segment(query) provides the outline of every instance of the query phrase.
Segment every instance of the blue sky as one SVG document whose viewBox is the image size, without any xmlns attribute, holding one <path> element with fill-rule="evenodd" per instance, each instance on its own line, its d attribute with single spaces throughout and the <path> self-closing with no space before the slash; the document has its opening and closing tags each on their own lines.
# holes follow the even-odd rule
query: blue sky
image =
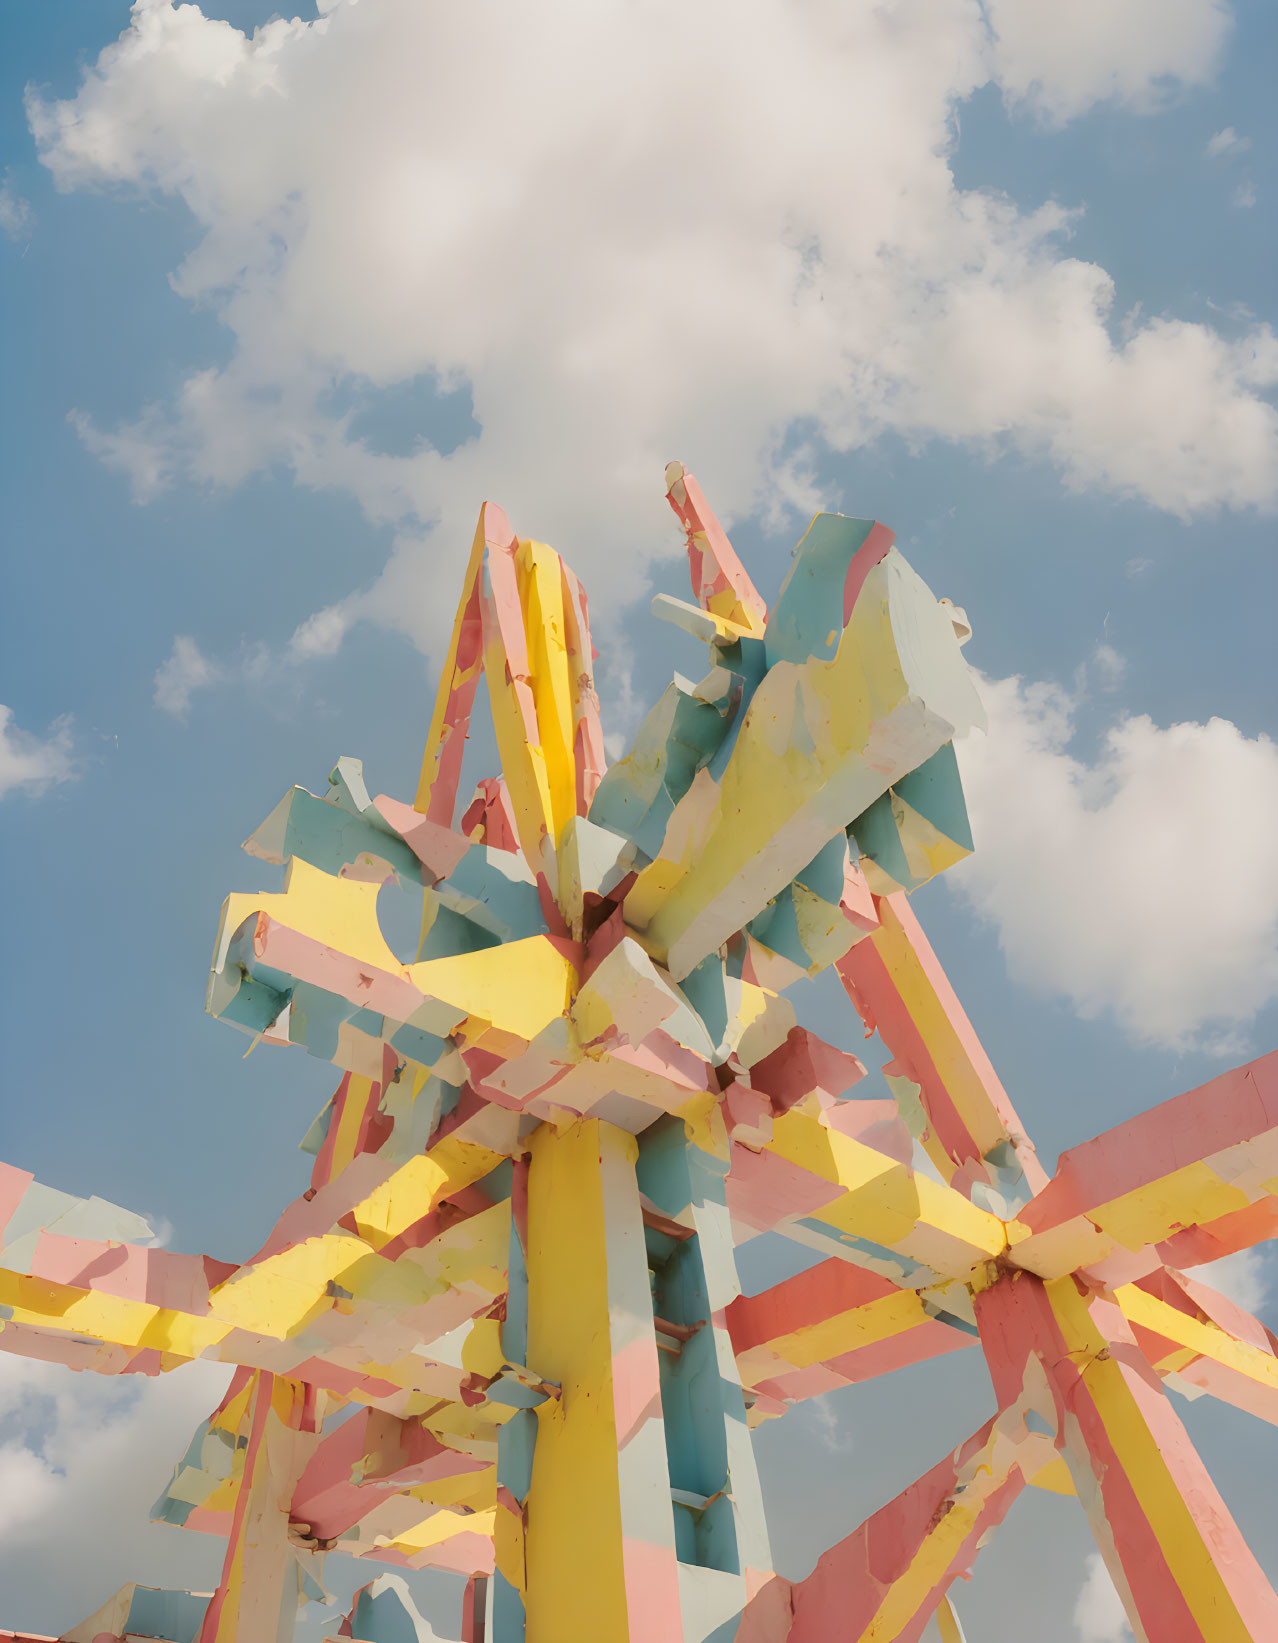
<svg viewBox="0 0 1278 1643">
<path fill-rule="evenodd" d="M 593 600 L 606 722 L 619 738 L 692 649 L 646 614 L 652 591 L 686 586 L 661 468 L 677 455 L 698 475 L 766 596 L 816 506 L 883 518 L 927 581 L 969 609 L 992 729 L 963 759 L 979 851 L 971 864 L 918 896 L 918 910 L 1045 1157 L 1278 1041 L 1278 752 L 1273 748 L 1276 458 L 1274 13 L 1266 4 L 905 0 L 896 5 L 492 9 L 346 0 L 275 22 L 268 4 L 12 4 L 0 13 L 0 198 L 7 596 L 0 606 L 0 812 L 5 880 L 4 1156 L 55 1187 L 125 1203 L 169 1222 L 174 1246 L 242 1258 L 304 1179 L 296 1141 L 330 1092 L 318 1063 L 243 1044 L 201 1012 L 219 900 L 269 873 L 236 848 L 292 782 L 318 789 L 339 754 L 362 756 L 373 789 L 410 797 L 461 558 L 486 495 L 583 573 Z M 214 1549 L 139 1522 L 217 1378 L 127 1392 L 19 1368 L 0 1355 L 0 1475 L 15 1506 L 0 1506 L 0 1623 L 58 1631 L 128 1578 L 209 1580 Z M 989 1387 L 979 1362 L 948 1360 L 793 1414 L 759 1440 L 779 1566 L 794 1572 L 983 1419 Z M 1122 1639 L 1103 1592 L 1077 1612 L 1090 1543 L 1075 1504 L 1031 1493 L 980 1563 L 963 1610 L 972 1634 L 999 1643 L 1024 1635 L 1022 1602 L 1041 1594 L 1043 1643 Z M 1204 1401 L 1180 1409 L 1263 1562 L 1278 1575 L 1278 1539 L 1251 1466 L 1267 1434 Z M 833 991 L 815 989 L 813 1024 L 852 1047 L 858 1035 Z M 1266 1308 L 1267 1255 L 1232 1274 Z"/>
</svg>

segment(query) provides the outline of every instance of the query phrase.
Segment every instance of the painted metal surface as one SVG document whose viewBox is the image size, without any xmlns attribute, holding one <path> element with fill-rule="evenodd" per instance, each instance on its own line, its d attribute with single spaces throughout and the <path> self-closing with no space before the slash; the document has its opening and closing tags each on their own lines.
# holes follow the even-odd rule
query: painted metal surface
<svg viewBox="0 0 1278 1643">
<path fill-rule="evenodd" d="M 83 1643 L 150 1635 L 181 1643 L 285 1643 L 332 1547 L 386 1566 L 358 1595 L 338 1635 L 378 1643 L 436 1638 L 394 1568 L 436 1567 L 465 1576 L 463 1643 L 909 1643 L 934 1615 L 947 1643 L 963 1636 L 949 1590 L 1027 1483 L 1079 1496 L 1138 1637 L 1160 1643 L 1278 1638 L 1278 1602 L 1193 1451 L 1163 1387 L 1208 1393 L 1278 1422 L 1278 1345 L 1256 1319 L 1178 1270 L 1269 1238 L 1278 1223 L 1278 1055 L 1262 1058 L 1066 1154 L 1050 1181 L 911 910 L 907 895 L 972 849 L 952 745 L 981 715 L 959 648 L 970 629 L 913 574 L 877 521 L 816 517 L 769 612 L 692 475 L 668 468 L 669 499 L 687 538 L 694 603 L 660 597 L 654 609 L 709 648 L 705 676 L 675 680 L 613 765 L 605 761 L 584 590 L 550 547 L 517 537 L 499 508 L 482 509 L 413 804 L 368 794 L 358 760 L 340 759 L 321 797 L 294 787 L 245 845 L 253 857 L 285 867 L 284 889 L 228 896 L 217 937 L 207 1008 L 253 1038 L 335 1064 L 339 1085 L 303 1144 L 316 1156 L 311 1187 L 242 1266 L 146 1246 L 146 1222 L 99 1200 L 77 1201 L 0 1165 L 0 1348 L 107 1374 L 173 1372 L 197 1356 L 237 1365 L 228 1395 L 195 1435 L 154 1515 L 228 1538 L 222 1581 L 214 1595 L 125 1588 L 66 1638 Z M 989 1422 L 792 1583 L 773 1573 L 749 1430 L 805 1399 L 940 1353 L 984 1350 L 998 1400 Z M 830 966 L 889 1053 L 889 1101 L 848 1097 L 865 1069 L 798 1023 L 785 989 Z M 741 1296 L 734 1247 L 763 1232 L 782 1233 L 825 1258 L 761 1295 Z M 457 816 L 463 748 L 483 677 L 502 764 Z M 383 936 L 377 900 L 389 883 L 421 899 L 421 941 L 403 956 Z"/>
</svg>

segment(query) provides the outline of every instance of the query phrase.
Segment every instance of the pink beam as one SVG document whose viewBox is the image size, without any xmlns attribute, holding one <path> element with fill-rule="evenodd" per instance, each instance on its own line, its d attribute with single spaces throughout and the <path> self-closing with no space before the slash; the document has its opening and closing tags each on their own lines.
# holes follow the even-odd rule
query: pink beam
<svg viewBox="0 0 1278 1643">
<path fill-rule="evenodd" d="M 975 1344 L 974 1336 L 927 1314 L 919 1294 L 833 1257 L 752 1297 L 740 1296 L 726 1308 L 726 1322 L 743 1381 L 757 1393 L 756 1415 L 779 1414 L 795 1402 Z"/>
<path fill-rule="evenodd" d="M 265 1373 L 251 1376 L 248 1412 L 249 1428 L 221 1580 L 206 1612 L 197 1643 L 288 1643 L 301 1593 L 296 1568 L 298 1554 L 289 1537 L 287 1505 L 292 1489 L 316 1441 L 316 1414 L 312 1390 Z"/>
<path fill-rule="evenodd" d="M 970 1195 L 973 1184 L 994 1179 L 987 1160 L 995 1154 L 998 1169 L 1022 1172 L 1026 1194 L 1039 1192 L 1048 1180 L 1011 1102 L 906 898 L 904 893 L 874 899 L 880 928 L 855 944 L 835 967 L 868 1032 L 877 1031 L 895 1060 L 885 1071 L 905 1077 L 917 1086 L 933 1139 L 929 1151 L 951 1184 Z"/>
<path fill-rule="evenodd" d="M 995 1418 L 822 1557 L 808 1579 L 795 1583 L 790 1594 L 793 1617 L 787 1643 L 829 1643 L 834 1638 L 856 1643 L 916 1643 L 951 1583 L 969 1569 L 982 1542 L 1000 1523 L 1030 1477 L 1054 1457 L 1049 1442 L 1025 1429 L 1019 1414 L 1013 1411 Z"/>
<path fill-rule="evenodd" d="M 694 595 L 701 608 L 736 622 L 759 638 L 764 634 L 767 609 L 721 525 L 708 504 L 697 480 L 678 462 L 671 462 L 666 468 L 667 498 L 685 532 Z"/>
<path fill-rule="evenodd" d="M 445 1447 L 415 1420 L 398 1420 L 379 1411 L 363 1410 L 349 1418 L 321 1441 L 302 1474 L 292 1497 L 290 1517 L 310 1539 L 335 1541 L 388 1498 L 389 1494 L 447 1477 L 486 1470 L 490 1463 Z"/>
<path fill-rule="evenodd" d="M 516 538 L 503 511 L 492 503 L 482 505 L 448 653 L 442 670 L 414 807 L 433 823 L 448 829 L 452 824 L 471 709 L 484 659 L 480 605 L 483 560 L 487 549 L 512 547 Z"/>
<path fill-rule="evenodd" d="M 31 1259 L 31 1276 L 61 1286 L 102 1294 L 201 1317 L 208 1311 L 210 1292 L 238 1270 L 234 1264 L 169 1250 L 122 1243 L 101 1242 L 42 1231 Z"/>
<path fill-rule="evenodd" d="M 576 575 L 565 564 L 561 568 L 565 625 L 565 642 L 578 687 L 573 696 L 576 805 L 577 813 L 585 817 L 606 767 L 599 699 L 594 687 L 593 664 L 596 655 L 591 638 L 586 591 Z"/>
<path fill-rule="evenodd" d="M 1175 1265 L 1191 1265 L 1246 1246 L 1269 1234 L 1278 1205 L 1269 1185 L 1278 1174 L 1278 1054 L 1277 1050 L 1149 1110 L 1061 1155 L 1055 1177 L 1019 1215 L 1012 1242 L 1012 1260 L 1042 1277 L 1054 1278 L 1081 1267 L 1104 1269 L 1103 1276 L 1116 1283 L 1144 1275 L 1165 1259 Z"/>
<path fill-rule="evenodd" d="M 977 1318 L 999 1401 L 1023 1399 L 1036 1403 L 1041 1418 L 1055 1429 L 1079 1496 L 1136 1635 L 1153 1643 L 1264 1643 L 1278 1636 L 1278 1600 L 1243 1539 L 1112 1296 L 1069 1277 L 1045 1283 L 1027 1272 L 1012 1272 L 976 1297 Z"/>
<path fill-rule="evenodd" d="M 1278 1426 L 1278 1341 L 1264 1325 L 1231 1300 L 1202 1283 L 1168 1268 L 1161 1268 L 1137 1284 L 1117 1291 L 1116 1297 L 1144 1355 L 1169 1385 L 1191 1397 L 1203 1392 Z"/>
</svg>

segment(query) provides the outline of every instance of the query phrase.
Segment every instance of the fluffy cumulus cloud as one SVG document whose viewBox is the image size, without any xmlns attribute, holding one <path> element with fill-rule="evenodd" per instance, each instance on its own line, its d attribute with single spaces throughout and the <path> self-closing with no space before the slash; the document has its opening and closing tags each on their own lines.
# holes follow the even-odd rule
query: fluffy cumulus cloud
<svg viewBox="0 0 1278 1643">
<path fill-rule="evenodd" d="M 20 241 L 28 238 L 33 224 L 33 216 L 29 202 L 15 190 L 7 176 L 0 180 L 0 231 L 13 240 Z"/>
<path fill-rule="evenodd" d="M 1058 123 L 1084 112 L 1097 101 L 1109 99 L 1143 111 L 1152 108 L 1179 83 L 1193 83 L 1209 76 L 1230 28 L 1230 11 L 1224 0 L 1078 0 L 1064 7 L 1047 0 L 986 0 L 986 10 L 995 36 L 995 58 L 999 80 L 1011 97 L 1028 102 L 1047 122 Z"/>
<path fill-rule="evenodd" d="M 188 635 L 177 635 L 174 640 L 172 652 L 157 670 L 154 681 L 153 699 L 155 707 L 183 721 L 189 709 L 192 694 L 217 682 L 224 675 L 221 667 L 203 654 L 195 640 Z"/>
<path fill-rule="evenodd" d="M 261 643 L 242 644 L 237 653 L 221 658 L 207 656 L 190 635 L 176 635 L 170 654 L 154 674 L 152 701 L 157 708 L 185 724 L 193 696 L 218 684 L 261 681 L 279 663 Z M 326 653 L 317 648 L 298 651 L 299 655 L 328 653 L 337 648 L 334 643 Z M 303 627 L 318 624 L 327 613 L 321 612 Z M 298 641 L 295 634 L 289 650 L 297 649 Z"/>
<path fill-rule="evenodd" d="M 216 1406 L 230 1375 L 224 1366 L 198 1363 L 156 1379 L 98 1377 L 0 1352 L 0 1591 L 4 1596 L 4 1625 L 47 1632 L 71 1627 L 86 1618 L 127 1579 L 207 1590 L 216 1579 L 222 1547 L 215 1540 L 148 1524 L 150 1506 L 162 1491 L 196 1424 Z"/>
<path fill-rule="evenodd" d="M 1257 1247 L 1239 1251 L 1214 1262 L 1207 1263 L 1195 1269 L 1193 1276 L 1215 1287 L 1245 1310 L 1261 1316 L 1267 1311 L 1271 1292 L 1270 1260 L 1266 1248 Z"/>
<path fill-rule="evenodd" d="M 559 542 L 615 605 L 641 590 L 648 560 L 673 548 L 658 479 L 668 457 L 688 459 L 725 515 L 813 502 L 812 453 L 847 450 L 888 431 L 1046 454 L 1070 483 L 1110 488 L 1175 512 L 1272 501 L 1278 432 L 1263 391 L 1278 380 L 1278 344 L 1260 327 L 1236 337 L 1170 318 L 1122 323 L 1106 271 L 1069 255 L 1070 214 L 1055 203 L 1024 211 L 1001 195 L 957 188 L 950 166 L 960 102 L 992 81 L 1038 118 L 1056 122 L 1106 98 L 1147 109 L 1169 83 L 1209 76 L 1227 28 L 1220 0 L 1095 0 L 1062 10 L 1042 0 L 738 1 L 455 6 L 413 0 L 321 0 L 319 19 L 276 19 L 249 37 L 189 5 L 137 0 L 130 28 L 91 67 L 74 99 L 29 103 L 41 155 L 60 187 L 143 188 L 184 201 L 203 233 L 173 279 L 179 293 L 220 313 L 233 342 L 225 362 L 196 361 L 178 395 L 114 429 L 78 421 L 83 437 L 146 498 L 176 479 L 232 484 L 265 465 L 284 465 L 305 485 L 341 487 L 400 533 L 384 576 L 296 636 L 296 655 L 325 653 L 352 621 L 373 617 L 431 644 L 445 618 L 421 597 L 423 556 L 464 552 L 479 500 L 496 493 L 520 528 Z M 348 397 L 407 382 L 470 390 L 478 434 L 458 446 L 390 455 L 361 434 Z"/>
<path fill-rule="evenodd" d="M 1094 1552 L 1086 1560 L 1084 1582 L 1075 1605 L 1073 1620 L 1080 1643 L 1130 1643 L 1132 1636 L 1121 1601 L 1100 1554 Z"/>
<path fill-rule="evenodd" d="M 1226 720 L 1158 726 L 1145 716 L 1120 717 L 1110 724 L 1092 758 L 1074 746 L 1079 698 L 1056 687 L 1013 678 L 982 683 L 990 730 L 959 745 L 960 758 L 978 851 L 947 878 L 997 928 L 1010 970 L 1032 987 L 1066 996 L 1085 1017 L 1110 1012 L 1134 1040 L 1173 1048 L 1228 1047 L 1243 1024 L 1278 995 L 1278 843 L 1271 820 L 1278 811 L 1278 746 L 1263 735 L 1251 739 Z"/>
<path fill-rule="evenodd" d="M 1233 127 L 1229 126 L 1214 133 L 1205 146 L 1205 153 L 1209 159 L 1231 158 L 1247 152 L 1251 146 L 1250 139 L 1239 135 Z"/>
<path fill-rule="evenodd" d="M 51 786 L 71 779 L 76 772 L 70 723 L 65 717 L 56 721 L 45 739 L 24 731 L 14 723 L 12 709 L 0 703 L 0 799 L 16 791 L 39 796 Z"/>
</svg>

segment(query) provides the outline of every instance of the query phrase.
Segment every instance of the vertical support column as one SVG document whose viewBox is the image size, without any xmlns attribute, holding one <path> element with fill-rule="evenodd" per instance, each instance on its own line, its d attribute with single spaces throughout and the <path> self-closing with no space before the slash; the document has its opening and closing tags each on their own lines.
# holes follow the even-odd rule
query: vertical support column
<svg viewBox="0 0 1278 1643">
<path fill-rule="evenodd" d="M 199 1643 L 289 1643 L 301 1598 L 322 1595 L 317 1587 L 305 1592 L 306 1577 L 289 1537 L 289 1504 L 298 1479 L 318 1440 L 314 1388 L 262 1371 L 254 1371 L 249 1395 L 248 1437 L 220 1584 L 210 1603 L 199 1635 Z"/>
<path fill-rule="evenodd" d="M 527 1593 L 526 1506 L 530 1488 L 538 1424 L 533 1410 L 520 1409 L 501 1427 L 498 1442 L 496 1515 L 494 1525 L 494 1570 L 491 1595 L 494 1643 L 523 1643 L 527 1635 L 526 1613 Z"/>
<path fill-rule="evenodd" d="M 461 1643 L 487 1643 L 487 1623 L 489 1592 L 489 1579 L 483 1575 L 474 1575 L 467 1581 L 463 1598 Z"/>
<path fill-rule="evenodd" d="M 976 1297 L 977 1318 L 999 1401 L 1005 1405 L 1024 1395 L 1037 1396 L 1041 1414 L 1058 1422 L 1058 1439 L 1100 1549 L 1137 1637 L 1152 1643 L 1262 1643 L 1278 1636 L 1278 1599 L 1252 1555 L 1116 1303 L 1106 1291 L 1089 1291 L 1072 1276 L 1046 1282 L 1024 1271 L 1004 1278 Z"/>
<path fill-rule="evenodd" d="M 700 1124 L 672 1117 L 659 1120 L 641 1136 L 638 1176 L 646 1200 L 662 1214 L 647 1217 L 654 1246 L 666 1240 L 671 1247 L 656 1271 L 657 1328 L 683 1338 L 679 1351 L 662 1352 L 662 1389 L 669 1468 L 675 1503 L 685 1643 L 731 1636 L 747 1603 L 771 1577 L 771 1555 L 744 1397 L 725 1313 L 740 1293 L 726 1193 L 729 1141 L 716 1105 Z"/>
<path fill-rule="evenodd" d="M 496 1515 L 494 1525 L 494 1569 L 490 1597 L 495 1643 L 525 1643 L 527 1589 L 526 1519 L 538 1422 L 532 1409 L 521 1409 L 501 1427 L 498 1437 Z M 529 1284 L 527 1259 L 528 1223 L 528 1161 L 521 1158 L 513 1161 L 506 1312 L 502 1325 L 502 1352 L 508 1363 L 528 1363 Z"/>
<path fill-rule="evenodd" d="M 526 1517 L 526 1643 L 679 1643 L 683 1641 L 669 1476 L 666 1458 L 649 1270 L 635 1165 L 638 1148 L 634 1137 L 599 1120 L 582 1120 L 560 1133 L 545 1124 L 530 1141 L 526 1252 L 529 1286 L 528 1363 L 563 1387 L 561 1397 L 540 1406 Z M 496 1624 L 494 1643 L 509 1643 Z"/>
</svg>

